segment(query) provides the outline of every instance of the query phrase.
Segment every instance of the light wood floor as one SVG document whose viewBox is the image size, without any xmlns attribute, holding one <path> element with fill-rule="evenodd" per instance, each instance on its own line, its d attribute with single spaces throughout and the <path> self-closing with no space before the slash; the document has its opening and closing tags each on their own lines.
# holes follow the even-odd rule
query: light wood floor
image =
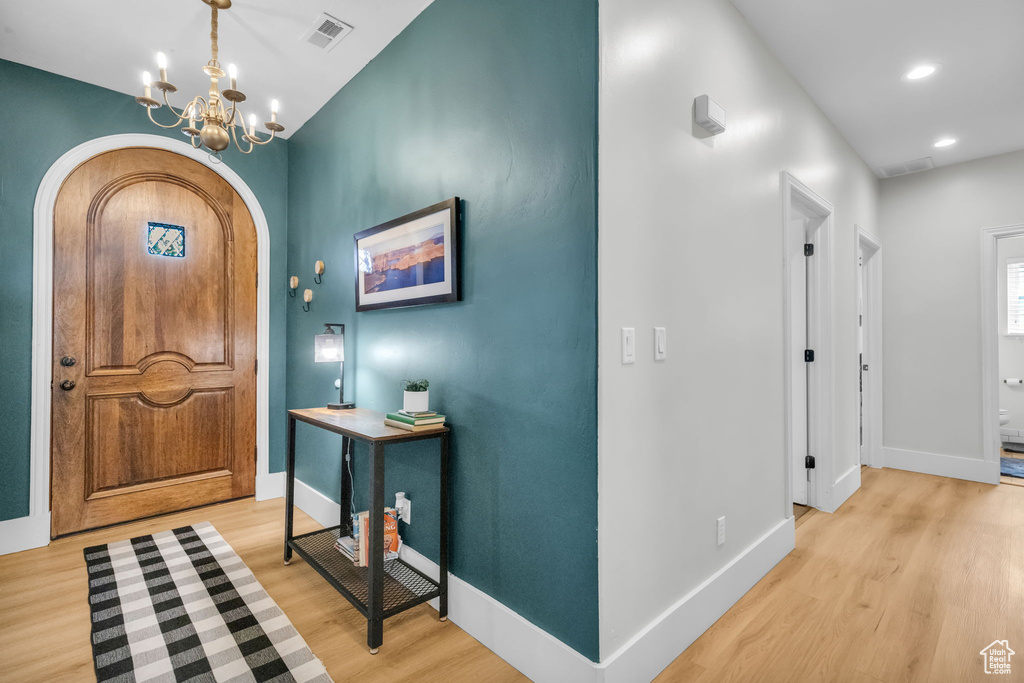
<svg viewBox="0 0 1024 683">
<path fill-rule="evenodd" d="M 995 639 L 1007 639 L 1018 654 L 1012 662 L 1014 673 L 1003 680 L 1024 680 L 1024 488 L 986 485 L 895 470 L 865 469 L 861 488 L 834 514 L 815 512 L 802 516 L 795 549 L 661 674 L 657 681 L 714 681 L 895 683 L 905 681 L 959 682 L 992 680 L 984 671 L 980 651 Z"/>
<path fill-rule="evenodd" d="M 525 681 L 522 675 L 451 622 L 438 622 L 435 611 L 425 604 L 385 621 L 385 641 L 377 656 L 367 653 L 364 618 L 297 556 L 288 568 L 282 564 L 283 500 L 259 502 L 246 499 L 56 540 L 48 547 L 0 557 L 0 681 L 15 683 L 95 682 L 91 651 L 86 571 L 82 553 L 83 548 L 209 520 L 236 551 L 296 627 L 337 683 L 353 680 L 372 682 L 421 681 Z M 317 523 L 297 509 L 295 522 L 296 534 L 321 528 Z"/>
<path fill-rule="evenodd" d="M 985 485 L 900 471 L 867 469 L 862 472 L 863 486 L 835 515 L 810 510 L 798 518 L 797 547 L 657 678 L 659 682 L 715 681 L 895 683 L 905 681 L 986 681 L 979 651 L 995 639 L 1006 639 L 1018 653 L 1010 681 L 1024 678 L 1024 487 Z M 298 557 L 289 568 L 280 563 L 283 502 L 245 500 L 62 539 L 48 547 L 0 558 L 0 679 L 24 683 L 93 680 L 85 574 L 81 548 L 209 519 L 244 560 L 338 681 L 444 681 L 448 683 L 526 680 L 520 674 L 450 622 L 438 623 L 435 612 L 425 605 L 386 621 L 384 647 L 373 657 L 365 649 L 365 621 Z M 317 529 L 315 522 L 297 511 L 296 531 Z"/>
</svg>

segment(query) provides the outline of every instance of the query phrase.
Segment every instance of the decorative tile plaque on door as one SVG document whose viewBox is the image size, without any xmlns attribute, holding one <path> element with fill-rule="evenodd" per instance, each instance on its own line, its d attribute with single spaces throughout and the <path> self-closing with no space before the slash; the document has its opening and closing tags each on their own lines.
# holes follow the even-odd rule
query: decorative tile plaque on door
<svg viewBox="0 0 1024 683">
<path fill-rule="evenodd" d="M 185 254 L 185 233 L 183 227 L 153 222 L 148 222 L 148 252 L 153 255 L 182 258 Z"/>
</svg>

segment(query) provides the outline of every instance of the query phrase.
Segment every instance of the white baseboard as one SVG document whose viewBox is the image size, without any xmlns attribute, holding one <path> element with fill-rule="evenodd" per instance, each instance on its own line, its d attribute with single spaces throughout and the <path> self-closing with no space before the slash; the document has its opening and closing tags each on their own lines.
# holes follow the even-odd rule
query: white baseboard
<svg viewBox="0 0 1024 683">
<path fill-rule="evenodd" d="M 325 527 L 337 526 L 340 522 L 341 505 L 300 480 L 295 479 L 295 505 L 321 525 Z"/>
<path fill-rule="evenodd" d="M 604 669 L 602 683 L 629 683 L 652 680 L 732 606 L 795 547 L 795 519 L 791 517 L 780 522 L 724 567 L 683 597 L 598 666 Z"/>
<path fill-rule="evenodd" d="M 884 467 L 966 480 L 989 484 L 999 484 L 999 463 L 980 459 L 936 454 L 887 447 L 883 449 L 885 458 Z"/>
<path fill-rule="evenodd" d="M 652 680 L 795 547 L 794 518 L 780 522 L 726 566 L 685 596 L 601 664 L 592 662 L 556 638 L 468 583 L 449 573 L 449 619 L 526 676 L 537 683 L 629 683 Z M 341 506 L 300 480 L 296 480 L 295 504 L 324 527 L 338 524 Z M 439 574 L 439 566 L 408 546 L 402 546 L 402 558 L 415 568 L 436 579 Z M 436 599 L 430 605 L 437 608 Z"/>
<path fill-rule="evenodd" d="M 840 508 L 843 503 L 859 489 L 861 481 L 860 474 L 860 465 L 854 465 L 838 479 L 832 488 L 831 499 L 831 509 L 824 510 L 827 512 L 834 512 Z"/>
<path fill-rule="evenodd" d="M 285 492 L 285 472 L 276 472 L 261 475 L 257 475 L 255 485 L 255 500 L 260 501 L 276 498 L 283 497 Z"/>
<path fill-rule="evenodd" d="M 50 541 L 50 512 L 40 515 L 28 516 L 4 521 L 0 521 L 0 555 L 4 555 L 30 549 L 47 546 Z"/>
</svg>

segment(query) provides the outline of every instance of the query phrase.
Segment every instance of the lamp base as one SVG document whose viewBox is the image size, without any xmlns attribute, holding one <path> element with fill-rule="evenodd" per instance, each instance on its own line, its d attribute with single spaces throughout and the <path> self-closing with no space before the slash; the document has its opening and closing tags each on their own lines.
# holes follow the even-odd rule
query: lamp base
<svg viewBox="0 0 1024 683">
<path fill-rule="evenodd" d="M 355 404 L 353 402 L 349 402 L 339 403 L 336 402 L 332 403 L 328 403 L 326 408 L 333 410 L 351 409 L 355 408 Z"/>
</svg>

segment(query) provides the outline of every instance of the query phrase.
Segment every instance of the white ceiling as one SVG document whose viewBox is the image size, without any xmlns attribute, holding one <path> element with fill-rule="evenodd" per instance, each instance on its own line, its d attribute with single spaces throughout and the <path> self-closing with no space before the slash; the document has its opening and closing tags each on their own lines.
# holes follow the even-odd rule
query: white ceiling
<svg viewBox="0 0 1024 683">
<path fill-rule="evenodd" d="M 731 0 L 741 13 L 862 157 L 875 171 L 880 166 L 931 156 L 936 167 L 1024 148 L 1024 0 Z M 907 83 L 901 77 L 916 64 L 938 62 L 942 68 L 929 78 Z M 946 136 L 959 139 L 958 144 L 940 149 L 932 147 L 935 141 Z"/>
<path fill-rule="evenodd" d="M 219 13 L 220 63 L 238 65 L 238 86 L 249 98 L 243 106 L 246 116 L 251 109 L 261 121 L 269 119 L 270 99 L 280 100 L 279 122 L 286 126 L 285 137 L 298 129 L 414 19 L 432 0 L 234 0 L 231 9 Z M 157 78 L 156 51 L 166 52 L 169 63 L 168 79 L 179 88 L 171 103 L 180 108 L 188 97 L 207 94 L 209 80 L 200 70 L 210 58 L 210 8 L 200 0 L 45 0 L 37 2 L 1 0 L 0 9 L 0 57 L 132 95 L 141 95 L 141 73 L 148 70 Z M 302 41 L 302 37 L 323 10 L 355 28 L 329 52 Z M 153 115 L 162 122 L 171 115 L 159 109 Z"/>
</svg>

